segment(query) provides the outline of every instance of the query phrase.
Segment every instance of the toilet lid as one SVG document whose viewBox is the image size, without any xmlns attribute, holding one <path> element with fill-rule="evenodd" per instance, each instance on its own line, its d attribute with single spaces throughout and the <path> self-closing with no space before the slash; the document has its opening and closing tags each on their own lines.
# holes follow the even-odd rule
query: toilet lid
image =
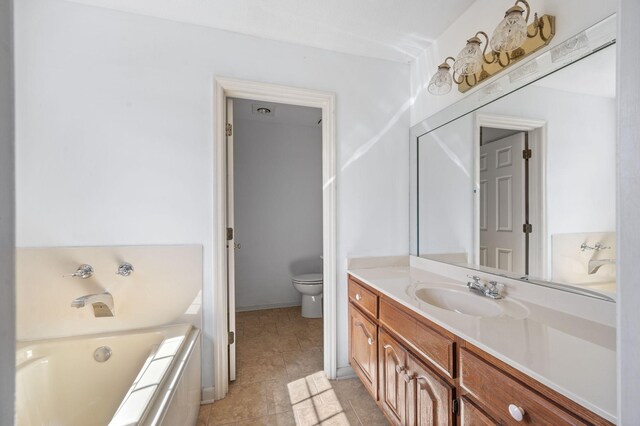
<svg viewBox="0 0 640 426">
<path fill-rule="evenodd" d="M 304 275 L 293 276 L 292 281 L 300 283 L 317 283 L 322 282 L 323 278 L 322 274 L 302 274 Z"/>
</svg>

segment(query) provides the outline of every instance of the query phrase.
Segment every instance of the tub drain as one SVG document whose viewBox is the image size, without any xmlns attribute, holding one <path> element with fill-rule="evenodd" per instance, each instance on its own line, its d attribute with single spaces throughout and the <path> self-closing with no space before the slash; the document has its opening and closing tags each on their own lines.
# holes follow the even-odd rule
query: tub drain
<svg viewBox="0 0 640 426">
<path fill-rule="evenodd" d="M 94 359 L 98 362 L 103 363 L 101 362 L 105 362 L 111 357 L 112 353 L 111 347 L 104 346 L 97 348 L 94 352 Z"/>
</svg>

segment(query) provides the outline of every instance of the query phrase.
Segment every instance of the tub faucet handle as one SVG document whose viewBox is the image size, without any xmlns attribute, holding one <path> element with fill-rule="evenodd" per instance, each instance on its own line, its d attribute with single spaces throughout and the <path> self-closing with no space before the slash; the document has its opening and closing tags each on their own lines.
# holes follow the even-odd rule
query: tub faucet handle
<svg viewBox="0 0 640 426">
<path fill-rule="evenodd" d="M 78 277 L 84 279 L 86 279 L 92 276 L 94 272 L 94 270 L 92 266 L 87 264 L 81 264 L 73 274 L 63 275 L 63 277 Z"/>
<path fill-rule="evenodd" d="M 126 262 L 125 262 L 121 264 L 120 264 L 116 273 L 117 274 L 126 277 L 130 275 L 134 272 L 134 268 L 133 267 L 130 263 Z"/>
</svg>

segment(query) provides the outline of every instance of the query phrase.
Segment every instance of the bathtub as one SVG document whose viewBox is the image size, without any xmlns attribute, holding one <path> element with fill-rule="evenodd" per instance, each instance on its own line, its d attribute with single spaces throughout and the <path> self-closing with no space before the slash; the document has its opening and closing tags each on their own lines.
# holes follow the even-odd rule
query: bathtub
<svg viewBox="0 0 640 426">
<path fill-rule="evenodd" d="M 18 342 L 16 357 L 16 408 L 18 425 L 66 425 L 98 426 L 195 424 L 200 402 L 200 341 L 199 330 L 188 324 L 104 334 L 25 342 Z"/>
</svg>

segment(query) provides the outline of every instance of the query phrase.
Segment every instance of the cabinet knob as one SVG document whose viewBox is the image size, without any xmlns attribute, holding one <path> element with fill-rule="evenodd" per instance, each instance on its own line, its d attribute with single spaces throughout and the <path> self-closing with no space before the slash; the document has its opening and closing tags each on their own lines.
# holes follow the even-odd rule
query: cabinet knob
<svg viewBox="0 0 640 426">
<path fill-rule="evenodd" d="M 404 378 L 404 379 L 406 383 L 410 383 L 412 380 L 416 378 L 416 376 L 414 375 L 410 375 L 405 373 Z"/>
<path fill-rule="evenodd" d="M 374 341 L 373 338 L 369 337 L 367 340 L 367 341 L 370 346 L 373 345 Z"/>
<path fill-rule="evenodd" d="M 401 374 L 406 368 L 404 366 L 396 365 L 395 370 L 397 374 Z"/>
<path fill-rule="evenodd" d="M 512 418 L 518 422 L 520 422 L 523 420 L 525 413 L 524 409 L 513 404 L 510 404 L 508 408 L 510 414 Z"/>
<path fill-rule="evenodd" d="M 362 298 L 363 297 L 359 294 L 361 293 L 356 293 L 355 297 L 356 301 L 360 301 Z"/>
</svg>

